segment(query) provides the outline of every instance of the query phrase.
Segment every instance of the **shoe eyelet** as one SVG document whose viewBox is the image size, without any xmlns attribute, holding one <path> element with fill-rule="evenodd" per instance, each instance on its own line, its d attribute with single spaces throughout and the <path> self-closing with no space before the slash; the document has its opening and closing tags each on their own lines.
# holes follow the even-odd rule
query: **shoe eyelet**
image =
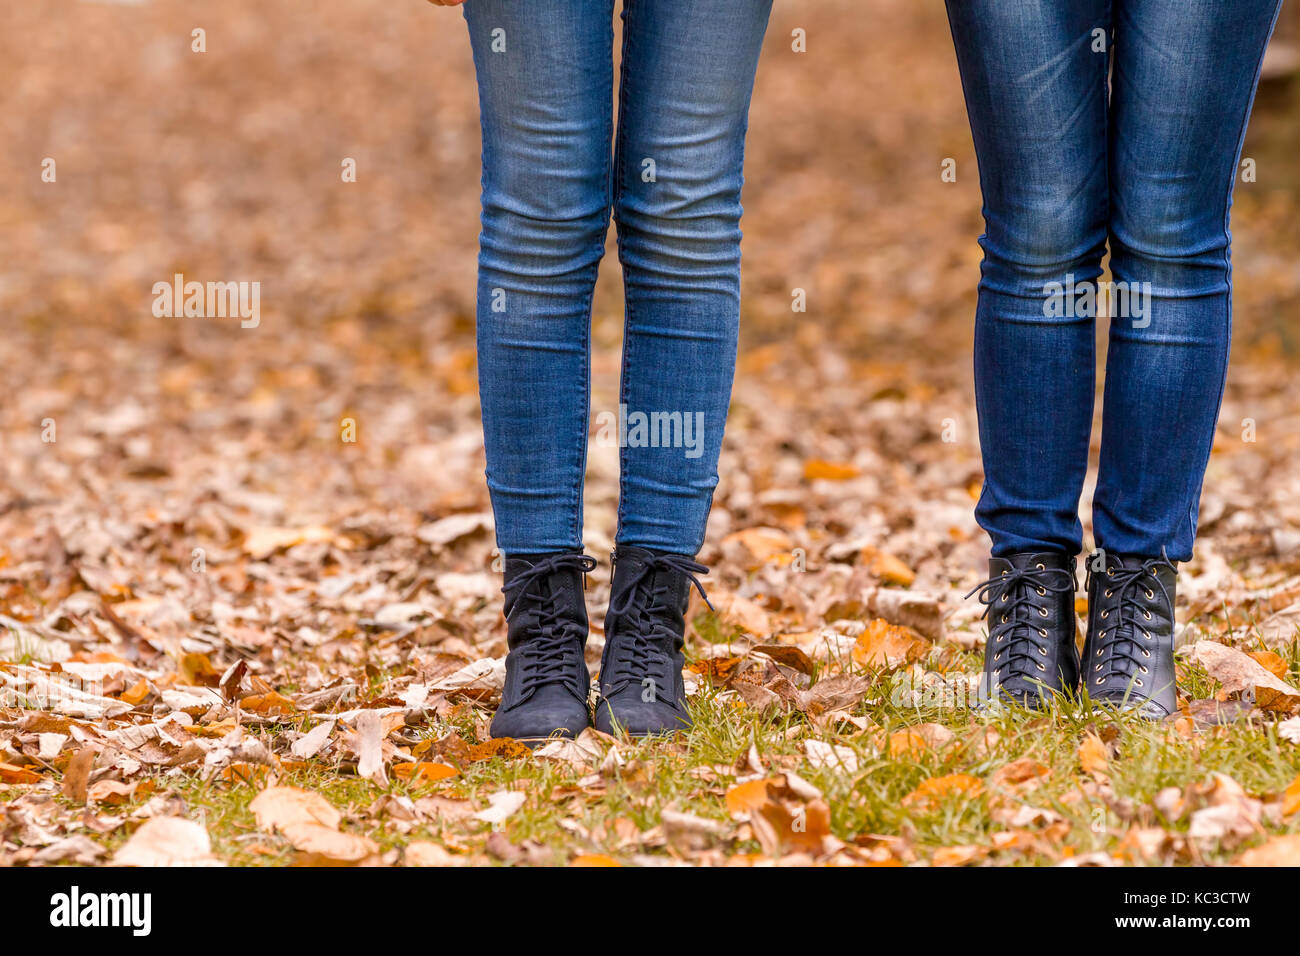
<svg viewBox="0 0 1300 956">
<path fill-rule="evenodd" d="M 1098 678 L 1094 681 L 1095 685 L 1099 686 L 1103 684 L 1104 682 L 1104 678 Z"/>
<path fill-rule="evenodd" d="M 1151 654 L 1150 651 L 1144 649 L 1143 654 L 1144 658 L 1149 659 L 1151 658 Z"/>
<path fill-rule="evenodd" d="M 1103 650 L 1100 648 L 1098 648 L 1095 654 L 1096 657 L 1101 657 L 1103 654 Z"/>
<path fill-rule="evenodd" d="M 1143 682 L 1139 679 L 1135 679 L 1135 686 L 1139 687 L 1143 687 L 1144 686 Z"/>
<path fill-rule="evenodd" d="M 1001 650 L 994 655 L 994 660 L 995 662 L 999 661 L 1002 655 L 1002 654 Z"/>
<path fill-rule="evenodd" d="M 1108 568 L 1106 572 L 1107 577 L 1113 577 L 1113 569 Z"/>
<path fill-rule="evenodd" d="M 1044 565 L 1042 563 L 1038 563 L 1035 567 L 1039 570 L 1046 570 Z"/>
<path fill-rule="evenodd" d="M 1144 630 L 1143 633 L 1144 639 L 1148 641 L 1152 639 L 1150 634 L 1149 632 Z"/>
<path fill-rule="evenodd" d="M 1037 669 L 1041 672 L 1045 672 L 1046 668 L 1041 664 L 1037 664 Z"/>
<path fill-rule="evenodd" d="M 1002 623 L 1006 623 L 1008 621 L 1008 617 L 1006 615 L 1002 615 L 1001 617 L 1001 621 Z"/>
<path fill-rule="evenodd" d="M 1149 669 L 1144 666 L 1140 668 L 1142 674 L 1149 674 Z"/>
<path fill-rule="evenodd" d="M 1100 672 L 1102 668 L 1102 664 L 1098 664 L 1094 667 L 1095 672 Z"/>
<path fill-rule="evenodd" d="M 1004 570 L 1000 573 L 1002 577 L 1006 577 L 1008 575 L 1008 571 Z"/>
<path fill-rule="evenodd" d="M 1155 595 L 1152 590 L 1146 590 L 1145 592 L 1148 599 L 1154 599 Z"/>
<path fill-rule="evenodd" d="M 993 675 L 995 678 L 999 677 L 1001 672 L 1000 668 L 998 668 L 994 670 Z"/>
<path fill-rule="evenodd" d="M 1046 630 L 1047 629 L 1041 629 L 1040 627 L 1039 632 L 1040 636 L 1045 637 L 1049 636 Z"/>
<path fill-rule="evenodd" d="M 1106 589 L 1105 594 L 1105 596 L 1109 598 L 1113 595 L 1113 593 L 1111 589 Z"/>
<path fill-rule="evenodd" d="M 1001 596 L 1001 602 L 1004 603 L 1008 601 L 1008 596 L 1005 592 Z"/>
<path fill-rule="evenodd" d="M 1045 588 L 1041 587 L 1037 589 L 1037 593 L 1041 596 L 1045 596 L 1047 592 Z"/>
<path fill-rule="evenodd" d="M 1044 608 L 1038 608 L 1041 617 L 1045 618 L 1049 616 L 1048 611 Z"/>
<path fill-rule="evenodd" d="M 1049 655 L 1046 648 L 1039 647 L 1039 651 L 1040 655 L 1045 657 Z"/>
<path fill-rule="evenodd" d="M 1144 611 L 1144 616 L 1146 620 L 1151 620 L 1152 616 L 1150 612 L 1148 611 Z"/>
<path fill-rule="evenodd" d="M 1108 617 L 1109 611 L 1108 609 L 1102 611 L 1101 616 L 1104 619 Z"/>
</svg>

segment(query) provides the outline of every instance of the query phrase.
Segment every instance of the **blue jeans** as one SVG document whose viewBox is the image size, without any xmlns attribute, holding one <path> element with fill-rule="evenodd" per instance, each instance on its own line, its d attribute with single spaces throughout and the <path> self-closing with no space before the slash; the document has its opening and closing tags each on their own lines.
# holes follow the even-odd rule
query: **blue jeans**
<svg viewBox="0 0 1300 956">
<path fill-rule="evenodd" d="M 947 0 L 979 165 L 986 226 L 975 335 L 975 377 L 985 483 L 976 514 L 999 556 L 1039 549 L 1078 553 L 1083 546 L 1078 506 L 1087 468 L 1095 390 L 1094 298 L 1108 242 L 1112 280 L 1100 467 L 1093 514 L 1095 544 L 1113 553 L 1191 558 L 1201 487 L 1216 425 L 1227 367 L 1231 325 L 1229 209 L 1244 135 L 1264 52 L 1281 0 Z"/>
<path fill-rule="evenodd" d="M 500 548 L 508 553 L 534 553 L 581 548 L 583 484 L 589 428 L 591 300 L 612 210 L 626 290 L 620 409 L 598 410 L 599 437 L 620 443 L 621 474 L 617 542 L 694 555 L 703 544 L 734 373 L 739 320 L 740 198 L 748 108 L 771 0 L 626 0 L 617 135 L 613 124 L 613 0 L 468 0 L 465 7 L 479 86 L 483 146 L 482 217 L 478 278 L 477 345 L 488 482 Z"/>
</svg>

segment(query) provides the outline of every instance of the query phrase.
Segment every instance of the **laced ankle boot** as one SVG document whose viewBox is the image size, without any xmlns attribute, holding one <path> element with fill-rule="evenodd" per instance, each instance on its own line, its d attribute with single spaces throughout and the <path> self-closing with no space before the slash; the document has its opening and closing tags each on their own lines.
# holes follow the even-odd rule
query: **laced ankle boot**
<svg viewBox="0 0 1300 956">
<path fill-rule="evenodd" d="M 706 574 L 708 569 L 688 556 L 623 545 L 615 550 L 610 605 L 605 624 L 605 644 L 599 675 L 599 697 L 595 713 L 595 726 L 602 732 L 644 736 L 685 730 L 690 726 L 682 677 L 685 614 L 692 585 L 705 595 L 696 574 Z"/>
<path fill-rule="evenodd" d="M 1089 613 L 1084 655 L 1084 680 L 1089 699 L 1134 711 L 1151 719 L 1162 719 L 1177 711 L 1177 699 L 1174 654 L 1174 614 L 1177 568 L 1167 557 L 1149 558 L 1099 552 L 1089 563 L 1088 579 Z"/>
<path fill-rule="evenodd" d="M 1073 693 L 1078 683 L 1079 669 L 1074 602 L 1076 584 L 1074 559 L 1059 552 L 1017 553 L 1004 558 L 992 557 L 989 563 L 989 580 L 974 588 L 966 597 L 979 593 L 979 600 L 987 605 L 985 615 L 988 625 L 983 678 L 989 701 L 1010 701 L 1034 709 L 1042 706 L 1052 694 Z"/>
<path fill-rule="evenodd" d="M 596 560 L 577 551 L 505 559 L 505 614 L 508 624 L 508 651 L 502 701 L 491 723 L 492 737 L 509 737 L 532 745 L 555 736 L 575 737 L 589 726 L 590 677 L 583 654 L 589 627 L 584 598 L 584 575 L 595 568 Z"/>
</svg>

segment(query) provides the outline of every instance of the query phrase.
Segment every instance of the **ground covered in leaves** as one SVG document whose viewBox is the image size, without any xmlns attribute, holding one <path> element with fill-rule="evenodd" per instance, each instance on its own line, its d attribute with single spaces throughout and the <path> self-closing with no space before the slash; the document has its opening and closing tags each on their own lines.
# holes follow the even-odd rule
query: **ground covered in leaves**
<svg viewBox="0 0 1300 956">
<path fill-rule="evenodd" d="M 592 733 L 533 752 L 487 735 L 505 648 L 477 415 L 472 334 L 478 143 L 470 64 L 460 15 L 414 0 L 240 1 L 202 7 L 166 0 L 119 4 L 58 0 L 0 10 L 0 362 L 5 370 L 0 555 L 0 864 L 191 861 L 196 864 L 753 863 L 1000 864 L 1300 863 L 1300 513 L 1297 308 L 1300 303 L 1300 112 L 1283 82 L 1264 89 L 1247 149 L 1259 178 L 1237 191 L 1237 356 L 1206 488 L 1200 546 L 1179 587 L 1181 714 L 1155 726 L 1070 706 L 1050 714 L 976 713 L 968 705 L 984 639 L 978 608 L 961 597 L 982 575 L 986 544 L 970 513 L 981 478 L 968 364 L 980 212 L 977 178 L 941 6 L 902 0 L 820 0 L 777 6 L 753 109 L 748 171 L 743 353 L 705 561 L 715 613 L 696 605 L 687 646 L 695 728 L 677 740 L 633 744 Z M 151 288 L 178 273 L 200 281 L 261 281 L 262 321 L 155 318 Z M 621 295 L 614 268 L 606 268 L 595 303 L 594 411 L 616 408 Z M 587 503 L 588 552 L 608 554 L 616 506 L 617 449 L 592 442 Z M 589 661 L 598 662 L 609 567 L 591 576 Z M 808 53 L 790 50 L 793 28 L 808 30 Z M 191 51 L 193 29 L 206 30 L 206 53 Z M 956 159 L 957 182 L 940 179 L 944 159 Z M 806 291 L 808 312 L 791 311 L 794 289 Z"/>
</svg>

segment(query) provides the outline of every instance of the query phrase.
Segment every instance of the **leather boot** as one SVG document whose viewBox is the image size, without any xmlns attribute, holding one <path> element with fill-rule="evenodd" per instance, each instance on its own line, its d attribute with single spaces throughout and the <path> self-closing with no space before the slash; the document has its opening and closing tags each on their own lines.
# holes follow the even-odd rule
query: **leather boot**
<svg viewBox="0 0 1300 956">
<path fill-rule="evenodd" d="M 583 655 L 589 628 L 584 596 L 584 575 L 595 568 L 596 560 L 577 551 L 506 559 L 504 588 L 509 650 L 506 661 L 506 678 L 500 705 L 491 723 L 492 737 L 509 737 L 532 745 L 554 736 L 575 737 L 589 725 L 590 676 Z"/>
</svg>

